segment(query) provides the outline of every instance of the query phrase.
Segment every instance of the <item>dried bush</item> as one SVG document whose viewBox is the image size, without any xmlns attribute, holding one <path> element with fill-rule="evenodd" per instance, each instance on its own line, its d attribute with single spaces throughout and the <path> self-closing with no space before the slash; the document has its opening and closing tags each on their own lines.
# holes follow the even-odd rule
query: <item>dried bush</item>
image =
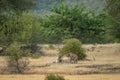
<svg viewBox="0 0 120 80">
<path fill-rule="evenodd" d="M 9 72 L 16 73 L 24 73 L 24 71 L 28 69 L 28 67 L 29 61 L 27 57 L 28 51 L 24 51 L 20 49 L 20 44 L 19 44 L 15 42 L 16 43 L 11 44 L 6 50 L 7 59 L 7 63 L 8 69 L 11 71 Z"/>
</svg>

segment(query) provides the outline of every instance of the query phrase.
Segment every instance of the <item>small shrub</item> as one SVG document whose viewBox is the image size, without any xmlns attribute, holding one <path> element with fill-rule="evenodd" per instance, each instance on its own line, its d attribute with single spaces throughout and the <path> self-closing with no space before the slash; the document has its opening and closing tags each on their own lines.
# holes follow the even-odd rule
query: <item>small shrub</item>
<svg viewBox="0 0 120 80">
<path fill-rule="evenodd" d="M 28 50 L 32 53 L 36 53 L 39 49 L 39 47 L 35 44 L 29 44 L 25 45 L 22 45 L 21 48 L 23 50 Z"/>
<path fill-rule="evenodd" d="M 35 54 L 31 54 L 31 56 L 33 59 L 37 59 L 41 57 L 42 56 L 38 53 L 33 53 Z"/>
<path fill-rule="evenodd" d="M 49 48 L 52 49 L 54 49 L 54 46 L 51 44 L 49 44 Z"/>
<path fill-rule="evenodd" d="M 79 60 L 81 60 L 85 59 L 86 56 L 85 51 L 82 47 L 82 44 L 81 43 L 78 39 L 72 38 L 64 41 L 63 42 L 64 46 L 63 47 L 60 51 L 61 54 L 66 55 L 71 52 L 75 54 L 77 54 Z"/>
<path fill-rule="evenodd" d="M 6 55 L 8 56 L 7 59 L 7 65 L 9 70 L 13 73 L 13 72 L 16 73 L 24 73 L 25 70 L 28 69 L 29 59 L 28 61 L 27 55 L 28 51 L 22 51 L 20 48 L 20 44 L 19 44 L 15 42 L 16 43 L 11 44 L 6 50 Z"/>
<path fill-rule="evenodd" d="M 50 74 L 46 76 L 45 80 L 65 80 L 64 77 L 57 75 Z"/>
</svg>

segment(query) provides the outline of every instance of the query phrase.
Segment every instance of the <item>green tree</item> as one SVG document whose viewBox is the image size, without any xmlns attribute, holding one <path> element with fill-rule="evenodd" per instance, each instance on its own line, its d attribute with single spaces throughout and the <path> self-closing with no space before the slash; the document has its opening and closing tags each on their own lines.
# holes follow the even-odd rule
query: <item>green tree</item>
<svg viewBox="0 0 120 80">
<path fill-rule="evenodd" d="M 119 14 L 120 10 L 120 6 L 119 3 L 120 5 L 120 0 L 106 0 L 106 11 L 111 15 L 109 16 L 113 16 L 109 18 L 109 26 L 113 26 L 111 28 L 111 33 L 114 37 L 116 41 L 117 39 L 117 42 L 120 42 L 120 12 Z"/>
<path fill-rule="evenodd" d="M 15 42 L 16 43 L 11 44 L 6 50 L 7 60 L 7 65 L 10 71 L 13 72 L 18 73 L 22 73 L 27 69 L 28 69 L 29 60 L 28 60 L 26 56 L 27 56 L 28 52 L 29 51 L 22 51 L 20 48 L 20 44 L 19 44 Z"/>
<path fill-rule="evenodd" d="M 32 21 L 33 23 L 33 18 L 29 15 L 25 13 L 21 14 L 21 16 L 14 15 L 10 15 L 7 19 L 6 22 L 3 23 L 3 25 L 1 25 L 0 30 L 1 30 L 0 35 L 1 35 L 0 38 L 1 43 L 5 43 L 3 44 L 8 45 L 15 41 L 19 41 L 23 42 L 24 40 L 24 42 L 28 40 L 29 41 L 30 36 L 31 38 L 32 30 L 32 26 L 33 28 L 32 23 L 33 25 Z"/>
<path fill-rule="evenodd" d="M 0 12 L 4 12 L 2 13 L 7 12 L 12 12 L 10 11 L 18 12 L 25 11 L 32 8 L 35 4 L 34 0 L 0 0 Z"/>
<path fill-rule="evenodd" d="M 3 23 L 4 24 L 0 26 L 0 36 L 1 34 L 0 39 L 1 43 L 9 44 L 13 42 L 13 40 L 16 40 L 17 35 L 19 35 L 22 31 L 24 27 L 22 25 L 24 24 L 21 24 L 20 17 L 19 18 L 15 16 L 17 15 L 12 16 L 14 15 L 10 15 L 7 19 L 7 21 Z"/>
<path fill-rule="evenodd" d="M 64 45 L 60 51 L 60 54 L 66 55 L 72 52 L 73 53 L 77 55 L 79 60 L 81 60 L 85 59 L 86 56 L 85 51 L 82 47 L 82 43 L 77 39 L 73 38 L 72 39 L 68 39 L 63 42 L 64 44 Z"/>
<path fill-rule="evenodd" d="M 96 14 L 95 12 L 84 7 L 78 6 L 80 5 L 73 6 L 71 7 L 67 5 L 63 2 L 61 2 L 59 6 L 54 6 L 52 10 L 55 13 L 47 17 L 46 21 L 44 22 L 43 26 L 45 26 L 45 28 L 51 28 L 49 29 L 50 34 L 56 33 L 54 34 L 58 35 L 56 39 L 61 40 L 67 38 L 69 38 L 74 37 L 79 39 L 83 42 L 98 42 L 100 43 L 104 41 L 104 36 L 103 36 L 105 33 L 106 29 L 105 22 L 106 14 L 104 13 Z"/>
<path fill-rule="evenodd" d="M 18 0 L 20 1 L 16 0 L 0 0 L 0 39 L 1 43 L 4 42 L 8 42 L 8 44 L 12 42 L 14 40 L 16 40 L 16 38 L 24 29 L 23 24 L 20 18 L 22 13 L 22 12 L 26 11 L 34 6 L 34 1 L 32 0 Z"/>
<path fill-rule="evenodd" d="M 22 12 L 32 8 L 34 5 L 35 7 L 35 2 L 32 0 L 0 0 L 0 24 L 4 23 L 6 20 L 8 16 L 15 13 L 15 14 L 19 14 L 22 13 Z M 0 25 L 0 27 L 1 27 L 1 26 Z M 0 31 L 1 31 L 1 30 L 0 29 Z"/>
<path fill-rule="evenodd" d="M 3 24 L 1 28 L 3 30 L 0 33 L 0 44 L 7 46 L 13 43 L 14 41 L 23 43 L 24 45 L 25 43 L 26 48 L 27 46 L 29 50 L 30 49 L 32 53 L 36 53 L 34 52 L 38 51 L 39 48 L 37 47 L 37 43 L 41 42 L 38 40 L 41 40 L 41 35 L 42 33 L 40 32 L 43 32 L 41 28 L 41 24 L 40 26 L 39 22 L 40 24 L 39 19 L 40 18 L 36 18 L 39 16 L 32 15 L 34 14 L 23 12 L 25 13 L 23 13 L 19 16 L 15 15 L 17 16 L 13 15 L 15 16 L 10 15 L 6 22 Z"/>
<path fill-rule="evenodd" d="M 110 15 L 111 15 L 119 21 L 120 21 L 120 13 L 119 15 L 120 9 L 120 0 L 106 0 L 106 9 Z"/>
<path fill-rule="evenodd" d="M 32 53 L 35 53 L 33 52 L 37 51 L 38 47 L 37 48 L 37 43 L 39 43 L 40 38 L 38 37 L 42 34 L 40 34 L 41 30 L 41 25 L 37 22 L 39 22 L 39 19 L 37 17 L 39 16 L 36 16 L 30 13 L 23 13 L 19 19 L 18 20 L 20 19 L 20 22 L 18 22 L 18 25 L 23 27 L 21 34 L 17 37 L 16 36 L 17 40 L 17 41 L 21 42 L 25 44 L 26 44 L 26 48 L 28 46 Z"/>
</svg>

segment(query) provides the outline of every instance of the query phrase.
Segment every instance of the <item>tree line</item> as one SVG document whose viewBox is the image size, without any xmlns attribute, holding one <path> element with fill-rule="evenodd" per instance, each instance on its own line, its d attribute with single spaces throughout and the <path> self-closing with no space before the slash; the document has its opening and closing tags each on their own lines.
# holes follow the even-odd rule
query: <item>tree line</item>
<svg viewBox="0 0 120 80">
<path fill-rule="evenodd" d="M 34 44 L 32 45 L 39 43 L 61 43 L 64 39 L 75 38 L 79 39 L 84 43 L 100 43 L 119 42 L 120 40 L 120 23 L 119 16 L 120 18 L 119 12 L 119 8 L 120 6 L 118 5 L 120 1 L 118 0 L 106 0 L 106 6 L 105 11 L 98 13 L 97 13 L 93 10 L 86 8 L 88 7 L 77 5 L 69 6 L 64 3 L 65 2 L 61 0 L 60 5 L 55 5 L 51 10 L 52 14 L 51 12 L 50 14 L 45 16 L 41 15 L 36 15 L 32 13 L 29 12 L 29 10 L 33 8 L 35 5 L 35 4 L 34 0 L 18 0 L 20 1 L 14 0 L 1 0 L 0 3 L 0 44 L 7 45 L 8 45 L 15 41 L 21 42 L 27 44 Z"/>
</svg>

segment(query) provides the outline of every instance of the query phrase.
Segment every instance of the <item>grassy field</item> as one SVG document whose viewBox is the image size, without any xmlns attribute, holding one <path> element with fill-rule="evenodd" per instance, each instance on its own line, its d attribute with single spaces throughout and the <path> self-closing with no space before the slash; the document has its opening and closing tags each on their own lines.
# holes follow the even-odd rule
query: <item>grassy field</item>
<svg viewBox="0 0 120 80">
<path fill-rule="evenodd" d="M 65 79 L 68 80 L 120 80 L 120 74 L 96 74 L 98 75 L 95 74 L 93 75 L 64 75 Z M 44 80 L 45 76 L 46 75 L 0 75 L 0 80 Z"/>
<path fill-rule="evenodd" d="M 35 59 L 29 58 L 31 63 L 30 62 L 30 66 L 29 64 L 30 70 L 28 71 L 26 71 L 24 75 L 19 75 L 11 74 L 6 70 L 4 69 L 6 65 L 5 57 L 0 57 L 0 76 L 0 80 L 44 80 L 45 76 L 46 75 L 51 73 L 56 74 L 62 75 L 68 80 L 120 80 L 120 44 L 100 44 L 94 45 L 91 44 L 87 45 L 83 45 L 83 46 L 86 50 L 87 55 L 87 59 L 83 61 L 79 61 L 78 64 L 70 64 L 66 63 L 68 59 L 65 57 L 63 58 L 65 62 L 60 64 L 58 63 L 52 63 L 53 60 L 57 57 L 58 51 L 58 46 L 55 45 L 54 44 L 52 49 L 48 46 L 50 45 L 38 45 L 42 47 L 42 52 L 43 52 L 45 56 L 39 57 L 41 58 Z M 61 46 L 60 44 L 59 49 Z M 94 46 L 94 50 L 93 48 Z"/>
</svg>

